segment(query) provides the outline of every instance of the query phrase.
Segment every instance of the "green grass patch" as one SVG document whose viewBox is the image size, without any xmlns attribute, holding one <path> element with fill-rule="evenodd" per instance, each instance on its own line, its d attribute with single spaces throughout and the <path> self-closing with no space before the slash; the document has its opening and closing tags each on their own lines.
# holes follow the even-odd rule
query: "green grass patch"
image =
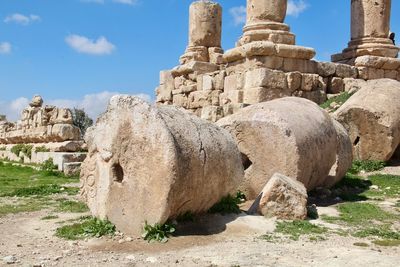
<svg viewBox="0 0 400 267">
<path fill-rule="evenodd" d="M 360 160 L 357 160 L 353 161 L 351 169 L 348 172 L 352 174 L 357 174 L 361 172 L 361 171 L 368 172 L 378 171 L 383 169 L 386 165 L 387 164 L 383 161 L 378 161 L 366 160 L 362 161 Z"/>
<path fill-rule="evenodd" d="M 390 240 L 384 239 L 386 240 L 377 240 L 371 241 L 375 244 L 379 246 L 384 246 L 388 247 L 393 246 L 400 246 L 400 240 Z"/>
<path fill-rule="evenodd" d="M 289 236 L 290 239 L 295 240 L 299 240 L 299 237 L 303 235 L 320 235 L 326 233 L 327 233 L 328 229 L 324 227 L 322 227 L 312 224 L 308 221 L 285 221 L 281 222 L 278 222 L 276 228 L 275 232 L 280 233 L 284 235 Z"/>
<path fill-rule="evenodd" d="M 164 243 L 167 242 L 169 237 L 176 231 L 176 227 L 175 225 L 170 223 L 149 225 L 146 221 L 144 228 L 142 236 L 144 240 L 147 240 L 148 242 L 155 241 Z"/>
<path fill-rule="evenodd" d="M 40 147 L 36 147 L 35 150 L 36 154 L 38 152 L 50 152 L 50 149 L 49 149 L 44 146 L 38 146 Z"/>
<path fill-rule="evenodd" d="M 73 188 L 62 187 L 63 184 L 80 182 L 78 177 L 67 177 L 62 174 L 49 173 L 45 171 L 39 171 L 28 167 L 16 166 L 6 163 L 4 163 L 0 165 L 0 196 L 12 196 L 16 195 L 21 196 L 30 196 L 34 194 L 40 194 L 42 193 L 47 194 L 48 192 L 61 191 L 69 193 L 74 194 L 79 191 L 79 189 Z"/>
<path fill-rule="evenodd" d="M 60 217 L 57 215 L 48 215 L 43 217 L 42 216 L 41 220 L 52 220 L 57 219 Z"/>
<path fill-rule="evenodd" d="M 234 213 L 235 214 L 239 214 L 241 211 L 238 205 L 246 201 L 246 197 L 245 196 L 242 192 L 238 191 L 235 197 L 234 197 L 230 195 L 224 197 L 217 203 L 212 207 L 210 208 L 208 212 L 211 213 L 230 214 Z"/>
<path fill-rule="evenodd" d="M 56 236 L 64 239 L 71 240 L 76 240 L 83 239 L 87 237 L 99 237 L 107 235 L 114 235 L 115 231 L 115 226 L 107 220 L 100 220 L 96 218 L 91 217 L 89 218 L 83 218 L 80 222 L 70 225 L 62 226 L 56 230 Z"/>
<path fill-rule="evenodd" d="M 353 95 L 346 92 L 344 92 L 339 95 L 329 99 L 319 106 L 324 109 L 330 108 L 330 105 L 334 102 L 341 106 L 342 105 Z M 334 111 L 336 110 L 335 108 Z"/>
<path fill-rule="evenodd" d="M 387 222 L 397 218 L 395 214 L 390 213 L 383 210 L 377 206 L 369 203 L 356 203 L 351 202 L 347 203 L 339 204 L 338 209 L 341 215 L 338 217 L 334 217 L 322 216 L 322 219 L 329 222 L 344 222 L 349 224 L 354 225 L 370 224 L 372 221 Z"/>
<path fill-rule="evenodd" d="M 20 154 L 21 152 L 29 158 L 31 158 L 32 152 L 32 150 L 33 146 L 31 145 L 21 144 L 17 144 L 19 145 L 16 145 L 11 148 L 11 152 L 15 154 L 16 156 L 20 157 Z"/>
<path fill-rule="evenodd" d="M 62 212 L 81 213 L 88 212 L 89 210 L 86 204 L 81 202 L 68 200 L 63 200 L 59 203 L 59 208 L 58 206 L 57 211 Z"/>
<path fill-rule="evenodd" d="M 336 195 L 340 197 L 345 201 L 359 201 L 371 199 L 375 199 L 378 200 L 383 199 L 386 197 L 400 197 L 400 176 L 378 174 L 369 176 L 368 178 L 364 178 L 359 176 L 348 173 L 345 178 L 340 181 L 333 189 Z M 378 186 L 378 189 L 372 189 L 371 186 L 373 185 Z"/>
<path fill-rule="evenodd" d="M 400 197 L 400 176 L 390 175 L 376 174 L 378 175 L 373 175 L 368 177 L 368 179 L 373 183 L 371 184 L 376 185 L 379 187 L 379 191 L 371 190 L 370 189 L 367 193 L 366 191 L 366 196 L 370 196 L 372 197 L 377 196 L 381 196 L 383 195 L 387 197 Z"/>
<path fill-rule="evenodd" d="M 370 227 L 356 231 L 353 235 L 353 236 L 362 238 L 374 236 L 372 237 L 378 237 L 383 239 L 398 240 L 400 241 L 400 232 L 391 230 L 389 226 L 390 225 L 379 225 L 381 226 Z"/>
</svg>

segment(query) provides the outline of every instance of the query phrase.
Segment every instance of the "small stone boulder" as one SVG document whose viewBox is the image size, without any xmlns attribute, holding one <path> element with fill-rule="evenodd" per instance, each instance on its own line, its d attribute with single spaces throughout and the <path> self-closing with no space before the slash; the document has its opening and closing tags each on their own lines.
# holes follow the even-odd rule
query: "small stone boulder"
<svg viewBox="0 0 400 267">
<path fill-rule="evenodd" d="M 157 108 L 138 98 L 119 94 L 111 99 L 107 111 L 101 115 L 94 126 L 89 128 L 85 136 L 89 151 L 81 172 L 81 195 L 94 215 L 101 218 L 108 218 L 121 231 L 127 234 L 140 235 L 145 224 L 163 223 L 187 212 L 198 213 L 206 211 L 223 197 L 236 191 L 243 178 L 243 168 L 239 151 L 234 140 L 227 131 L 173 106 L 161 106 Z"/>
<path fill-rule="evenodd" d="M 400 143 L 400 82 L 389 79 L 374 80 L 367 81 L 364 86 L 346 102 L 334 113 L 334 117 L 342 124 L 349 134 L 353 148 L 353 154 L 355 159 L 364 160 L 376 160 L 387 161 L 392 157 Z"/>
<path fill-rule="evenodd" d="M 307 191 L 303 184 L 292 178 L 276 173 L 271 178 L 263 189 L 259 205 L 259 213 L 267 217 L 277 217 L 278 219 L 299 220 L 304 220 L 307 216 L 307 200 L 308 198 Z"/>
</svg>

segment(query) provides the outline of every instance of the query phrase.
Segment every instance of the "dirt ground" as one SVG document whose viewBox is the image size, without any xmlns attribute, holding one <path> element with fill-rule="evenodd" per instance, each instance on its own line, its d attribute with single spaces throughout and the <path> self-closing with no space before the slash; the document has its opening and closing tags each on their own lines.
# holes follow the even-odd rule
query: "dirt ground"
<svg viewBox="0 0 400 267">
<path fill-rule="evenodd" d="M 70 219 L 79 218 L 83 214 L 58 213 L 59 218 L 52 220 L 40 220 L 49 213 L 48 209 L 35 212 L 12 214 L 0 218 L 0 266 L 230 266 L 352 266 L 400 266 L 400 247 L 384 247 L 375 245 L 368 239 L 361 239 L 329 233 L 324 236 L 326 240 L 313 241 L 307 236 L 302 236 L 298 242 L 285 237 L 271 241 L 260 238 L 264 234 L 273 232 L 275 228 L 275 220 L 259 216 L 235 215 L 206 215 L 182 230 L 180 236 L 171 238 L 166 244 L 154 243 L 149 243 L 141 239 L 128 237 L 121 234 L 111 237 L 106 237 L 77 241 L 68 241 L 54 237 L 55 229 L 60 226 L 60 222 Z M 319 214 L 335 215 L 338 211 L 333 207 L 318 207 Z M 341 230 L 339 225 L 331 225 L 319 219 L 312 222 Z M 389 167 L 383 172 L 399 173 L 400 167 Z M 7 265 L 4 258 L 12 256 L 15 263 Z M 356 242 L 368 243 L 367 247 L 355 246 Z M 382 205 L 388 204 L 386 200 Z"/>
</svg>

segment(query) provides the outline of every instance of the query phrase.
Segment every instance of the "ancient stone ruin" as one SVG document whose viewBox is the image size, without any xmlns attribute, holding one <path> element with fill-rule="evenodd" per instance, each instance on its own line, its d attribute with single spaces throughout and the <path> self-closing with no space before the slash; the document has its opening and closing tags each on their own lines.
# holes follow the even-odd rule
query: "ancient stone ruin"
<svg viewBox="0 0 400 267">
<path fill-rule="evenodd" d="M 400 80 L 400 60 L 396 58 L 399 50 L 389 37 L 391 0 L 352 0 L 352 18 L 351 22 L 352 38 L 348 48 L 341 54 L 331 57 L 335 63 L 314 61 L 315 49 L 295 45 L 295 36 L 284 22 L 286 14 L 287 0 L 247 0 L 247 22 L 243 29 L 243 34 L 234 48 L 223 53 L 221 47 L 221 8 L 218 4 L 208 1 L 198 1 L 193 3 L 190 8 L 189 44 L 185 55 L 181 57 L 180 65 L 171 70 L 160 72 L 160 85 L 156 91 L 158 104 L 182 107 L 207 120 L 214 121 L 234 113 L 249 105 L 287 96 L 303 97 L 320 104 L 326 101 L 327 95 L 340 93 L 351 88 L 358 81 L 386 78 Z"/>
<path fill-rule="evenodd" d="M 145 224 L 162 224 L 187 212 L 198 213 L 204 212 L 223 197 L 240 189 L 251 200 L 256 200 L 248 212 L 285 219 L 304 219 L 307 215 L 307 191 L 332 187 L 343 178 L 351 166 L 353 158 L 386 160 L 399 151 L 400 137 L 400 61 L 396 58 L 399 50 L 394 44 L 389 33 L 390 1 L 352 0 L 352 39 L 344 53 L 331 57 L 336 63 L 314 61 L 315 49 L 297 45 L 288 25 L 284 23 L 288 0 L 247 0 L 247 19 L 242 35 L 234 48 L 224 52 L 221 47 L 222 8 L 219 4 L 209 1 L 195 1 L 189 8 L 189 43 L 177 67 L 160 73 L 160 85 L 157 89 L 157 106 L 152 106 L 134 97 L 116 96 L 112 98 L 107 110 L 85 136 L 89 151 L 81 172 L 81 194 L 95 216 L 110 219 L 123 232 L 139 235 Z M 343 92 L 355 95 L 332 115 L 317 105 Z"/>
<path fill-rule="evenodd" d="M 0 154 L 0 158 L 7 159 L 14 161 L 22 161 L 25 163 L 35 163 L 39 164 L 51 158 L 58 167 L 60 171 L 64 171 L 67 175 L 79 172 L 80 165 L 85 157 L 85 153 L 79 153 L 86 148 L 81 135 L 80 129 L 73 125 L 73 120 L 71 110 L 48 105 L 43 106 L 43 100 L 41 96 L 35 95 L 29 105 L 22 112 L 20 121 L 12 122 L 7 121 L 5 115 L 0 118 Z M 13 151 L 13 147 L 17 145 L 24 145 L 28 148 L 29 152 L 16 154 Z"/>
</svg>

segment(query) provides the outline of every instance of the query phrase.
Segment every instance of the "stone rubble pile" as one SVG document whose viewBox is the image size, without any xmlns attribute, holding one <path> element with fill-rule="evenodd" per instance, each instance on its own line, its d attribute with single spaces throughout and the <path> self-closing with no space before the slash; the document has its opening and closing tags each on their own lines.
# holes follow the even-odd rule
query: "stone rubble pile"
<svg viewBox="0 0 400 267">
<path fill-rule="evenodd" d="M 81 135 L 80 129 L 73 125 L 73 120 L 71 110 L 64 108 L 58 108 L 54 106 L 47 105 L 43 106 L 43 100 L 41 96 L 35 95 L 29 105 L 29 106 L 22 110 L 21 119 L 14 123 L 7 120 L 5 116 L 0 116 L 0 159 L 29 163 L 33 163 L 40 164 L 51 158 L 58 167 L 58 169 L 68 175 L 77 174 L 80 170 L 80 166 L 85 157 L 85 153 L 81 153 L 86 147 Z M 17 154 L 13 152 L 13 148 L 17 145 L 23 145 L 30 148 L 30 152 L 26 154 L 22 153 Z"/>
<path fill-rule="evenodd" d="M 3 119 L 0 123 L 0 144 L 34 143 L 56 142 L 73 141 L 77 141 L 81 140 L 81 134 L 79 128 L 73 126 L 72 114 L 69 109 L 61 108 L 57 108 L 53 106 L 42 106 L 43 102 L 42 98 L 39 96 L 34 96 L 29 106 L 22 111 L 21 119 L 16 123 L 9 122 Z"/>
</svg>

